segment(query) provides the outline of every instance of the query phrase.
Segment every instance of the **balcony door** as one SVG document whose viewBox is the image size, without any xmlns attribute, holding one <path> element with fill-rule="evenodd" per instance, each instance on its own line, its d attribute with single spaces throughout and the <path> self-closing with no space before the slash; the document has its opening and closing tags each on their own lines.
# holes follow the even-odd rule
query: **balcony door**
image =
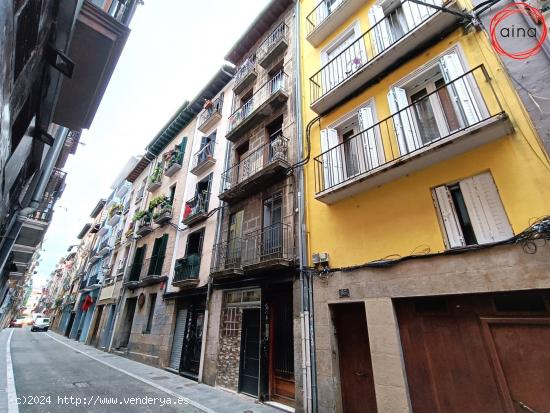
<svg viewBox="0 0 550 413">
<path fill-rule="evenodd" d="M 204 228 L 201 229 L 190 234 L 187 239 L 186 249 L 185 253 L 185 257 L 187 268 L 187 278 L 195 278 L 199 276 L 199 272 L 200 268 L 201 258 L 204 236 Z"/>
<path fill-rule="evenodd" d="M 282 214 L 282 194 L 279 193 L 265 200 L 264 199 L 263 214 L 263 229 L 262 233 L 261 258 L 262 260 L 282 257 L 281 256 L 283 251 Z"/>
<path fill-rule="evenodd" d="M 207 136 L 203 136 L 201 139 L 201 142 L 197 158 L 197 166 L 208 159 L 208 158 L 213 156 L 213 149 L 216 138 L 216 131 Z"/>
<path fill-rule="evenodd" d="M 148 269 L 148 276 L 158 276 L 162 275 L 162 269 L 164 261 L 167 246 L 168 238 L 168 234 L 164 234 L 162 237 L 155 239 L 153 250 Z"/>
<path fill-rule="evenodd" d="M 241 247 L 243 227 L 243 223 L 244 211 L 242 210 L 235 213 L 230 216 L 230 221 L 228 235 L 227 255 L 226 262 L 226 266 L 234 266 L 240 264 L 241 252 Z"/>
<path fill-rule="evenodd" d="M 404 155 L 479 122 L 484 118 L 485 109 L 474 80 L 472 74 L 466 74 L 458 55 L 455 51 L 445 55 L 435 62 L 426 70 L 414 78 L 409 80 L 403 86 L 391 88 L 388 98 L 392 114 L 392 118 L 398 140 L 400 154 Z"/>
<path fill-rule="evenodd" d="M 266 129 L 267 131 L 269 142 L 268 161 L 270 162 L 275 159 L 280 158 L 282 155 L 284 158 L 284 154 L 274 153 L 274 147 L 273 143 L 280 137 L 282 136 L 283 120 L 283 116 L 281 116 L 268 125 Z"/>
<path fill-rule="evenodd" d="M 317 13 L 317 25 L 324 21 L 329 15 L 333 13 L 336 9 L 344 0 L 324 0 L 318 5 L 316 15 Z"/>
<path fill-rule="evenodd" d="M 129 277 L 129 281 L 139 281 L 140 276 L 145 254 L 146 248 L 146 244 L 136 249 L 134 256 L 133 262 L 131 268 Z"/>
</svg>

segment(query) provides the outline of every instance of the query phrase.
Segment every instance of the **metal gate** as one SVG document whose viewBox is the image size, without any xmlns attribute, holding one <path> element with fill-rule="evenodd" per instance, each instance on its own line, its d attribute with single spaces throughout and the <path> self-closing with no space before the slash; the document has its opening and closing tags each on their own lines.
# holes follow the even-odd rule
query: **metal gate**
<svg viewBox="0 0 550 413">
<path fill-rule="evenodd" d="M 184 340 L 186 327 L 187 315 L 187 309 L 180 309 L 177 314 L 176 325 L 175 327 L 169 366 L 174 370 L 179 371 Z"/>
</svg>

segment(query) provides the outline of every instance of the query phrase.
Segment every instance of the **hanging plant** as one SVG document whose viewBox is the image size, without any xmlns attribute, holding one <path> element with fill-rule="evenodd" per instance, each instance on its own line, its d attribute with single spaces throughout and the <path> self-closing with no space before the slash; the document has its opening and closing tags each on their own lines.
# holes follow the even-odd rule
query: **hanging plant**
<svg viewBox="0 0 550 413">
<path fill-rule="evenodd" d="M 149 210 L 151 211 L 158 206 L 162 204 L 165 204 L 170 202 L 169 198 L 165 195 L 160 195 L 155 197 L 150 201 L 149 206 Z"/>
<path fill-rule="evenodd" d="M 163 168 L 161 164 L 157 164 L 152 173 L 150 177 L 149 176 L 149 181 L 152 183 L 159 182 L 162 177 L 163 172 Z"/>
<path fill-rule="evenodd" d="M 132 219 L 133 222 L 136 222 L 147 216 L 149 216 L 149 211 L 143 210 L 139 211 L 136 211 Z"/>
</svg>

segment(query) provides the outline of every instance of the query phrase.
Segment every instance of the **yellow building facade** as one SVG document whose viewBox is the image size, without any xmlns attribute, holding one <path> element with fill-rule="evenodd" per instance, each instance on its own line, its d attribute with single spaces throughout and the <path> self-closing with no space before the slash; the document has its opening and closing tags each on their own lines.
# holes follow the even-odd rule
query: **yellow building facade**
<svg viewBox="0 0 550 413">
<path fill-rule="evenodd" d="M 435 9 L 412 2 L 335 0 L 304 0 L 300 2 L 301 33 L 300 38 L 303 126 L 306 152 L 310 149 L 310 160 L 305 168 L 307 241 L 309 265 L 316 268 L 313 286 L 319 411 L 390 411 L 511 411 L 521 391 L 514 383 L 524 380 L 506 368 L 521 362 L 521 356 L 502 350 L 501 331 L 485 320 L 503 320 L 512 335 L 531 323 L 529 313 L 548 321 L 549 250 L 541 244 L 518 244 L 517 237 L 538 219 L 550 214 L 550 163 L 534 128 L 485 32 L 459 15 L 473 8 L 471 3 L 430 1 Z M 471 364 L 443 360 L 446 349 L 457 361 L 474 351 L 482 354 Z M 474 374 L 490 377 L 483 383 L 456 384 L 456 380 Z M 537 346 L 549 331 L 539 328 L 528 345 Z M 544 406 L 545 400 L 526 394 L 526 406 Z M 544 381 L 549 378 L 534 365 L 528 373 Z M 465 402 L 463 394 L 476 389 L 482 396 Z M 468 332 L 453 336 L 460 325 L 468 325 Z M 450 378 L 441 366 L 456 367 Z M 449 344 L 465 339 L 469 343 L 459 347 Z M 446 322 L 433 323 L 437 315 Z"/>
</svg>

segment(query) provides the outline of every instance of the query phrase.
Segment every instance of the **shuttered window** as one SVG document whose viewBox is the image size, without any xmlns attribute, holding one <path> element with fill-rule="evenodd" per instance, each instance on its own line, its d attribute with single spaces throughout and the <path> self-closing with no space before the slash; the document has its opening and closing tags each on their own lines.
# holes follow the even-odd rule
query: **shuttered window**
<svg viewBox="0 0 550 413">
<path fill-rule="evenodd" d="M 165 234 L 161 237 L 156 239 L 153 248 L 152 256 L 151 257 L 148 271 L 148 275 L 162 275 L 162 269 L 164 261 L 167 245 L 168 238 L 168 234 Z"/>
<path fill-rule="evenodd" d="M 486 172 L 460 181 L 456 184 L 440 186 L 434 189 L 434 198 L 445 232 L 447 244 L 449 248 L 459 247 L 467 245 L 492 243 L 502 241 L 513 237 L 513 232 L 492 177 L 490 173 Z"/>
</svg>

